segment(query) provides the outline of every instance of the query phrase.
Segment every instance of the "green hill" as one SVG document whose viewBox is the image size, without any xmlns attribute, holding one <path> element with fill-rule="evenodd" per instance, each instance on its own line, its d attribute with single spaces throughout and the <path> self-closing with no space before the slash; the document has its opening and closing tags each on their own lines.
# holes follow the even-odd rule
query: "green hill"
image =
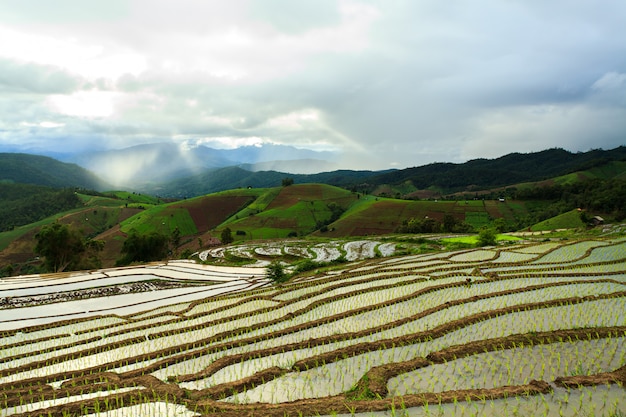
<svg viewBox="0 0 626 417">
<path fill-rule="evenodd" d="M 303 184 L 274 189 L 270 195 L 274 198 L 263 208 L 255 211 L 251 208 L 247 211 L 237 214 L 219 228 L 230 227 L 237 236 L 251 239 L 272 238 L 282 238 L 290 236 L 302 236 L 307 235 L 327 225 L 336 219 L 358 199 L 356 194 L 346 190 L 323 184 Z"/>
<path fill-rule="evenodd" d="M 390 185 L 394 191 L 400 191 L 410 183 L 416 190 L 439 189 L 443 195 L 461 191 L 471 191 L 506 186 L 527 182 L 536 182 L 577 172 L 584 171 L 591 173 L 596 172 L 598 176 L 604 169 L 613 172 L 612 177 L 624 175 L 626 156 L 626 147 L 622 146 L 611 150 L 593 150 L 582 153 L 572 153 L 562 149 L 550 149 L 539 152 L 525 154 L 513 153 L 494 159 L 478 159 L 459 164 L 447 163 L 435 163 L 423 166 L 394 171 L 371 177 L 367 182 L 372 186 Z"/>
<path fill-rule="evenodd" d="M 267 188 L 279 186 L 284 178 L 291 178 L 297 184 L 312 183 L 323 183 L 336 186 L 351 187 L 355 184 L 359 184 L 371 177 L 381 173 L 372 171 L 360 171 L 342 170 L 313 174 L 295 174 L 273 171 L 266 171 L 252 172 L 236 166 L 226 167 L 227 168 L 212 169 L 193 176 L 141 187 L 142 192 L 176 198 L 185 198 L 238 188 Z"/>
<path fill-rule="evenodd" d="M 31 184 L 57 188 L 77 187 L 86 189 L 103 190 L 110 188 L 105 182 L 100 179 L 94 174 L 75 164 L 64 163 L 49 157 L 36 155 L 13 153 L 0 153 L 0 182 L 7 183 L 12 183 Z"/>
<path fill-rule="evenodd" d="M 272 171 L 251 172 L 239 167 L 231 167 L 209 170 L 190 177 L 144 187 L 143 192 L 179 198 L 185 198 L 230 189 L 251 187 L 264 188 L 280 185 L 282 178 L 291 177 L 297 184 L 312 183 L 323 183 L 383 197 L 418 198 L 436 198 L 461 192 L 473 192 L 511 186 L 517 184 L 550 181 L 556 177 L 567 178 L 571 181 L 593 178 L 624 178 L 626 174 L 626 147 L 621 146 L 612 150 L 595 150 L 579 153 L 572 153 L 562 149 L 552 149 L 527 154 L 513 153 L 494 159 L 477 159 L 458 164 L 450 163 L 437 163 L 398 170 L 376 171 L 359 171 L 343 170 L 307 175 L 294 174 Z"/>
<path fill-rule="evenodd" d="M 567 212 L 545 220 L 529 227 L 531 231 L 548 231 L 562 229 L 572 229 L 585 227 L 586 225 L 581 219 L 580 212 L 577 210 L 572 210 Z"/>
<path fill-rule="evenodd" d="M 1 165 L 5 174 L 0 185 L 0 225 L 6 230 L 0 234 L 0 267 L 27 263 L 38 264 L 34 252 L 35 234 L 41 226 L 56 221 L 71 225 L 88 237 L 104 241 L 105 245 L 101 255 L 103 266 L 112 266 L 119 257 L 125 240 L 132 231 L 142 234 L 157 233 L 173 237 L 172 256 L 218 244 L 222 233 L 228 227 L 236 241 L 309 236 L 331 238 L 407 233 L 456 232 L 476 230 L 484 226 L 496 227 L 500 230 L 549 230 L 584 226 L 574 209 L 581 208 L 591 215 L 599 215 L 612 222 L 618 222 L 626 218 L 626 161 L 616 159 L 625 147 L 607 153 L 601 151 L 585 153 L 583 159 L 561 150 L 553 150 L 527 157 L 537 163 L 553 162 L 554 168 L 538 167 L 534 176 L 545 175 L 551 168 L 560 171 L 559 175 L 539 181 L 522 182 L 480 191 L 476 188 L 442 198 L 434 196 L 452 186 L 442 177 L 422 190 L 417 186 L 429 184 L 427 179 L 420 183 L 395 171 L 378 178 L 371 172 L 344 171 L 307 176 L 293 176 L 279 172 L 252 173 L 233 166 L 196 179 L 197 183 L 178 182 L 182 195 L 196 191 L 203 180 L 218 188 L 238 180 L 236 188 L 171 202 L 151 195 L 124 191 L 100 192 L 18 183 L 8 174 L 18 172 L 16 162 L 23 156 L 12 154 L 6 167 Z M 509 162 L 513 173 L 531 169 L 533 164 L 520 156 L 513 155 L 495 160 L 480 160 L 449 170 L 459 177 L 465 168 L 476 168 L 475 176 L 468 175 L 466 182 L 478 179 L 480 169 L 485 169 L 485 183 Z M 48 158 L 41 160 L 51 165 L 31 166 L 38 157 L 27 156 L 21 170 L 21 180 L 42 181 L 43 170 L 57 165 Z M 67 186 L 67 176 L 76 168 L 62 164 L 65 170 L 49 180 Z M 419 194 L 429 199 L 417 200 L 390 198 Z M 399 180 L 394 186 L 376 182 L 383 178 L 387 181 L 393 177 Z M 295 181 L 294 185 L 278 186 L 287 176 Z M 343 188 L 328 184 L 323 181 L 341 182 Z M 319 177 L 320 183 L 304 182 Z M 573 165 L 583 169 L 568 171 Z M 376 188 L 378 195 L 367 193 Z M 565 162 L 558 162 L 559 155 L 564 157 Z"/>
</svg>

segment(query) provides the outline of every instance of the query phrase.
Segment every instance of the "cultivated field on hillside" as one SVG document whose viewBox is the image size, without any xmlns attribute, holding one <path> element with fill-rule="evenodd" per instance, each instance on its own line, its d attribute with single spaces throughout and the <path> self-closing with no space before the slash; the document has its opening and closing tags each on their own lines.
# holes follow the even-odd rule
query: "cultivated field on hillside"
<svg viewBox="0 0 626 417">
<path fill-rule="evenodd" d="M 181 262 L 53 276 L 26 276 L 0 280 L 0 416 L 125 416 L 148 415 L 187 416 L 485 416 L 617 416 L 626 414 L 626 238 L 544 241 L 418 255 L 363 257 L 330 269 L 321 269 L 274 286 L 263 277 L 263 268 L 225 268 Z M 106 289 L 121 286 L 127 294 L 112 294 Z M 297 258 L 296 241 L 290 250 Z M 157 286 L 146 293 L 142 287 Z"/>
</svg>

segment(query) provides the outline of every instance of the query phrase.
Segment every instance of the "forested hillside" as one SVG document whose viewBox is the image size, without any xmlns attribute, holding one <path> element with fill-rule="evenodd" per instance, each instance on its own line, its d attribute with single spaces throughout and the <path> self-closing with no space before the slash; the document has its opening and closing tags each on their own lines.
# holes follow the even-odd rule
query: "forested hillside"
<svg viewBox="0 0 626 417">
<path fill-rule="evenodd" d="M 151 194 L 177 198 L 186 198 L 232 189 L 252 187 L 257 188 L 263 188 L 281 185 L 282 180 L 287 177 L 293 179 L 295 183 L 301 184 L 308 183 L 323 183 L 343 187 L 353 187 L 382 172 L 366 171 L 340 170 L 315 174 L 295 174 L 273 171 L 252 172 L 239 167 L 232 166 L 207 171 L 201 174 L 164 183 L 143 186 L 140 191 Z"/>
<path fill-rule="evenodd" d="M 444 163 L 437 163 L 390 172 L 372 177 L 368 181 L 372 189 L 377 185 L 384 184 L 401 184 L 409 180 L 416 189 L 439 188 L 444 194 L 466 190 L 469 186 L 475 189 L 484 189 L 517 184 L 524 182 L 535 182 L 559 176 L 578 171 L 582 171 L 602 166 L 612 161 L 621 161 L 626 160 L 626 147 L 622 146 L 611 150 L 593 150 L 583 153 L 572 153 L 562 149 L 551 149 L 530 154 L 513 153 L 494 159 L 475 159 L 462 164 Z"/>
<path fill-rule="evenodd" d="M 524 154 L 515 153 L 494 159 L 477 159 L 462 163 L 435 163 L 423 166 L 398 170 L 374 171 L 340 170 L 307 175 L 270 171 L 253 172 L 237 167 L 231 167 L 209 170 L 196 175 L 167 182 L 143 185 L 140 191 L 149 194 L 180 198 L 197 196 L 219 191 L 244 187 L 271 187 L 280 185 L 282 179 L 288 176 L 297 184 L 310 183 L 323 183 L 367 193 L 384 193 L 388 195 L 406 198 L 414 198 L 414 193 L 420 190 L 433 190 L 440 196 L 463 191 L 472 191 L 512 185 L 525 182 L 536 182 L 576 172 L 599 168 L 612 162 L 626 160 L 626 147 L 619 147 L 612 150 L 594 150 L 583 153 L 572 153 L 562 149 L 551 149 L 540 152 Z"/>
<path fill-rule="evenodd" d="M 104 190 L 110 187 L 95 175 L 80 166 L 61 162 L 52 158 L 36 155 L 13 153 L 0 153 L 0 182 L 7 183 L 17 183 L 41 185 L 51 187 L 61 188 L 68 187 L 76 187 L 99 190 Z"/>
<path fill-rule="evenodd" d="M 0 232 L 10 230 L 14 227 L 24 225 L 38 221 L 54 214 L 82 206 L 81 200 L 77 197 L 73 189 L 56 189 L 48 187 L 26 184 L 12 184 L 0 183 Z"/>
</svg>

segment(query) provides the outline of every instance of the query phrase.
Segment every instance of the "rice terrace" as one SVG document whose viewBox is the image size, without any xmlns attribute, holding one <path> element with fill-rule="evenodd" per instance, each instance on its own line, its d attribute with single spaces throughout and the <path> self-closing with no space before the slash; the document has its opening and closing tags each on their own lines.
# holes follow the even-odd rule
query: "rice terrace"
<svg viewBox="0 0 626 417">
<path fill-rule="evenodd" d="M 259 259 L 248 267 L 226 267 L 188 261 L 171 261 L 144 265 L 51 275 L 24 275 L 0 280 L 0 416 L 565 416 L 617 416 L 626 415 L 626 238 L 619 234 L 577 239 L 546 239 L 538 237 L 492 246 L 411 254 L 401 252 L 402 243 L 362 239 L 313 244 L 303 239 L 228 246 L 228 250 Z M 314 259 L 322 265 L 278 285 L 265 277 L 267 261 L 285 256 L 292 259 Z M 199 253 L 199 257 L 218 258 L 221 251 Z M 331 263 L 341 253 L 348 262 Z"/>
<path fill-rule="evenodd" d="M 593 1 L 281 0 L 140 0 L 84 1 L 0 0 L 0 417 L 626 417 L 626 23 L 626 0 Z"/>
</svg>

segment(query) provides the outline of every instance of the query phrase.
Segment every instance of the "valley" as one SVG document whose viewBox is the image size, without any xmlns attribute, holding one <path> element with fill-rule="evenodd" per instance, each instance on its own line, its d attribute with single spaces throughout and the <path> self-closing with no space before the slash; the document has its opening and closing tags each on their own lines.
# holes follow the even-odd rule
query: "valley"
<svg viewBox="0 0 626 417">
<path fill-rule="evenodd" d="M 191 416 L 360 416 L 618 416 L 626 414 L 623 389 L 626 382 L 626 227 L 623 223 L 623 161 L 612 161 L 599 167 L 534 182 L 491 188 L 466 184 L 462 191 L 433 187 L 428 194 L 414 182 L 333 184 L 297 181 L 282 173 L 272 173 L 270 186 L 245 185 L 185 198 L 173 198 L 127 190 L 106 191 L 83 188 L 42 188 L 7 181 L 2 183 L 5 229 L 0 236 L 0 416 L 121 417 L 140 415 Z"/>
</svg>

